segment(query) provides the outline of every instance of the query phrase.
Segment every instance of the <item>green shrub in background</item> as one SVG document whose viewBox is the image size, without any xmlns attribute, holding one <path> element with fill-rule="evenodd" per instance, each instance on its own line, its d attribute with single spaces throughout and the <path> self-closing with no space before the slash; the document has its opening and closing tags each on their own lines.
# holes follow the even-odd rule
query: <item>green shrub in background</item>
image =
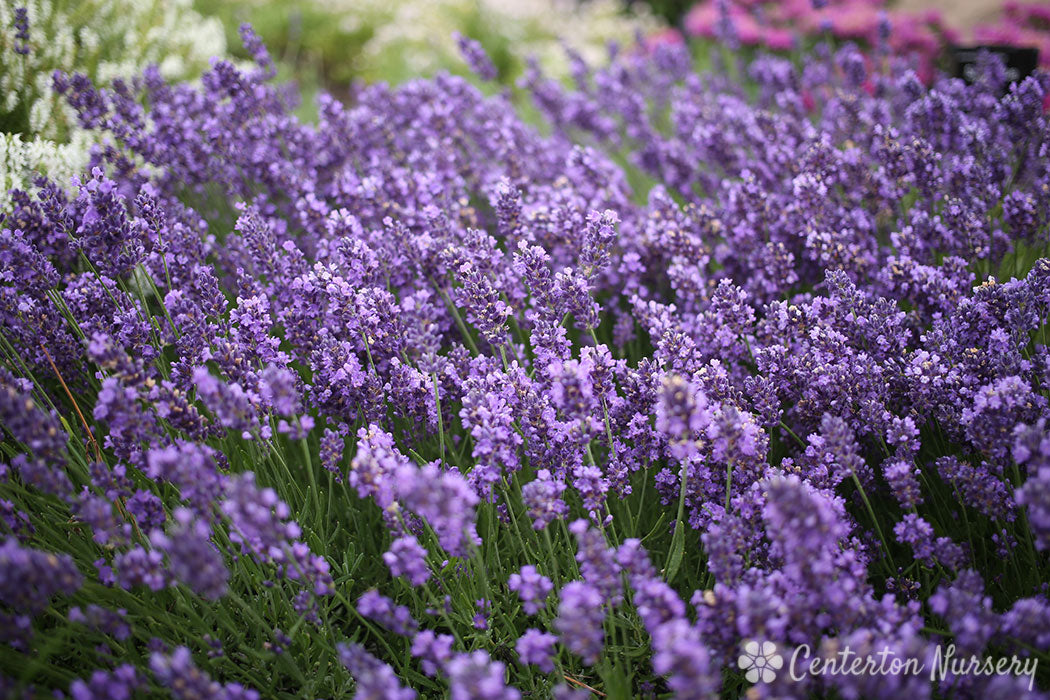
<svg viewBox="0 0 1050 700">
<path fill-rule="evenodd" d="M 222 27 L 216 19 L 203 17 L 193 9 L 191 0 L 6 0 L 0 3 L 0 210 L 6 208 L 9 188 L 25 186 L 33 170 L 44 172 L 62 183 L 83 170 L 96 135 L 89 135 L 77 127 L 74 113 L 52 89 L 52 75 L 55 70 L 86 73 L 97 84 L 106 84 L 118 77 L 130 78 L 155 63 L 166 78 L 193 78 L 206 68 L 211 57 L 225 54 L 226 44 Z M 24 7 L 28 24 L 28 40 L 20 40 L 15 13 Z"/>
<path fill-rule="evenodd" d="M 564 0 L 313 0 L 293 5 L 279 0 L 196 0 L 197 10 L 224 19 L 228 32 L 236 33 L 239 22 L 250 21 L 259 35 L 284 62 L 298 66 L 297 77 L 320 76 L 328 85 L 344 85 L 355 79 L 396 83 L 442 70 L 463 73 L 465 68 L 452 37 L 456 31 L 479 41 L 496 65 L 504 82 L 509 82 L 522 72 L 527 56 L 535 55 L 547 73 L 556 77 L 567 77 L 569 68 L 562 41 L 593 63 L 603 60 L 609 41 L 631 44 L 637 32 L 647 34 L 660 26 L 645 6 L 626 12 L 619 0 L 598 0 L 580 3 Z"/>
</svg>

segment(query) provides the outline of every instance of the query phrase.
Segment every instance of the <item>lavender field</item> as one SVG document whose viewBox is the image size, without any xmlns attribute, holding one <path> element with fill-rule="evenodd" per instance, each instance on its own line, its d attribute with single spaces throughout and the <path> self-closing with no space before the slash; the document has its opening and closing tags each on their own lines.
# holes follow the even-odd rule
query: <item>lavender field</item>
<svg viewBox="0 0 1050 700">
<path fill-rule="evenodd" d="M 92 698 L 558 698 L 1050 698 L 1050 73 L 1012 81 L 998 56 L 981 52 L 972 82 L 932 72 L 884 39 L 867 48 L 825 36 L 786 54 L 739 48 L 725 12 L 718 45 L 663 41 L 617 46 L 601 65 L 568 50 L 568 79 L 549 78 L 536 62 L 511 86 L 478 41 L 457 37 L 468 78 L 447 73 L 317 97 L 315 121 L 302 117 L 296 88 L 276 79 L 278 65 L 248 24 L 240 32 L 251 63 L 216 58 L 197 80 L 166 77 L 156 66 L 110 81 L 55 69 L 50 84 L 94 147 L 73 184 L 42 175 L 8 192 L 0 244 L 0 696 Z"/>
</svg>

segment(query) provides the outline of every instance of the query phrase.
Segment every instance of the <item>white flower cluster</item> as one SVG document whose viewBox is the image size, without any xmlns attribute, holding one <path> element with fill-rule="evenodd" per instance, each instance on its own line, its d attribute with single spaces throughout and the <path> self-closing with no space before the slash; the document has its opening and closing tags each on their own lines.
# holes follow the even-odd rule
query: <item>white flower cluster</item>
<svg viewBox="0 0 1050 700">
<path fill-rule="evenodd" d="M 118 77 L 130 78 L 156 63 L 164 77 L 183 78 L 199 74 L 211 57 L 225 55 L 225 36 L 218 20 L 204 18 L 192 9 L 192 0 L 5 0 L 0 3 L 0 188 L 0 212 L 8 205 L 8 189 L 25 186 L 37 170 L 64 184 L 86 164 L 90 148 L 96 137 L 78 128 L 74 113 L 52 89 L 53 71 L 82 72 L 103 86 Z M 18 41 L 15 12 L 24 7 L 28 17 L 28 41 Z M 24 45 L 29 51 L 23 54 L 15 49 Z"/>
</svg>

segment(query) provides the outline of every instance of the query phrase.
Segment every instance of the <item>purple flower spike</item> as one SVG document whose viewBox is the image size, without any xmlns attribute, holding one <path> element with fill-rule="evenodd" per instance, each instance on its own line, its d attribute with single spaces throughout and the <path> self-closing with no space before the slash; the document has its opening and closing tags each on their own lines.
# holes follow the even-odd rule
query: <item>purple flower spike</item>
<svg viewBox="0 0 1050 700">
<path fill-rule="evenodd" d="M 539 612 L 544 606 L 544 601 L 553 589 L 552 581 L 538 572 L 534 566 L 527 565 L 522 567 L 519 573 L 512 574 L 508 580 L 508 586 L 511 591 L 517 592 L 524 605 L 526 613 L 533 615 Z"/>
</svg>

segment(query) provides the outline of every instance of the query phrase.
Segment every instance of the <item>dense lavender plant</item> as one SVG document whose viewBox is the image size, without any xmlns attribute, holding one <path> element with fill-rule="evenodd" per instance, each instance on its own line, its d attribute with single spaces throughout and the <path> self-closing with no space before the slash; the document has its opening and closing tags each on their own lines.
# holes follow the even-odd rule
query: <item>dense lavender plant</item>
<svg viewBox="0 0 1050 700">
<path fill-rule="evenodd" d="M 109 134 L 74 194 L 47 183 L 16 194 L 0 235 L 0 511 L 3 536 L 0 600 L 9 649 L 0 659 L 0 689 L 129 693 L 152 682 L 178 696 L 255 697 L 253 688 L 314 696 L 566 697 L 572 687 L 625 697 L 651 693 L 686 697 L 757 696 L 997 696 L 1027 680 L 952 672 L 943 678 L 751 674 L 738 662 L 749 648 L 804 651 L 826 663 L 847 646 L 871 657 L 885 650 L 928 663 L 946 643 L 967 654 L 1046 659 L 1050 532 L 1048 459 L 1050 268 L 1050 124 L 1042 106 L 1050 81 L 1041 73 L 1000 94 L 1005 70 L 986 56 L 974 84 L 942 77 L 927 87 L 893 57 L 871 65 L 854 49 L 819 46 L 798 64 L 761 56 L 743 74 L 695 72 L 683 46 L 624 52 L 598 72 L 573 58 L 574 88 L 527 75 L 523 87 L 551 128 L 539 130 L 519 117 L 510 92 L 490 96 L 459 77 L 360 87 L 351 108 L 322 96 L 317 124 L 300 123 L 261 43 L 245 30 L 254 67 L 216 61 L 198 84 L 168 84 L 152 69 L 133 82 L 100 89 L 83 77 L 56 76 L 84 125 Z M 30 659 L 39 639 L 69 663 L 59 671 Z M 476 44 L 463 40 L 468 60 L 483 75 L 493 67 Z"/>
</svg>

